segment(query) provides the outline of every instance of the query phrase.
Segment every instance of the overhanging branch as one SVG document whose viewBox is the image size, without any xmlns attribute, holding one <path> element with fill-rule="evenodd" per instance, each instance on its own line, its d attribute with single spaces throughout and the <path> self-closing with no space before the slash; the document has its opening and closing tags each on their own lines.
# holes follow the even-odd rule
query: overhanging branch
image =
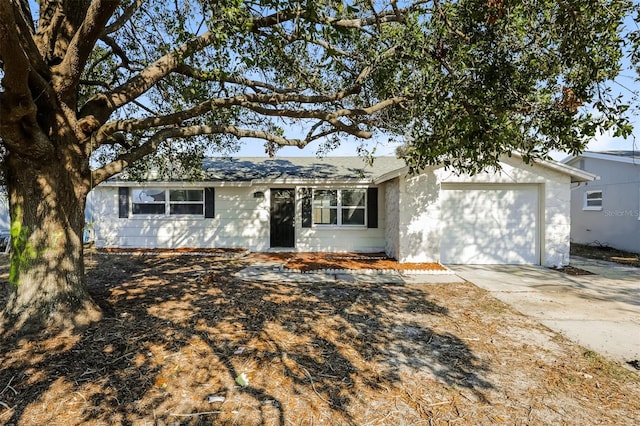
<svg viewBox="0 0 640 426">
<path fill-rule="evenodd" d="M 169 128 L 161 130 L 154 134 L 146 143 L 135 149 L 126 153 L 120 155 L 112 162 L 92 172 L 92 184 L 96 186 L 111 177 L 121 172 L 126 168 L 135 162 L 156 151 L 161 143 L 169 139 L 176 138 L 183 138 L 206 135 L 221 134 L 226 134 L 235 136 L 239 138 L 250 138 L 261 139 L 282 146 L 296 146 L 301 148 L 307 145 L 308 141 L 299 139 L 290 139 L 271 133 L 259 130 L 245 129 L 234 126 L 222 125 L 220 126 L 191 126 L 179 128 Z"/>
<path fill-rule="evenodd" d="M 320 110 L 276 110 L 265 108 L 261 105 L 274 105 L 290 103 L 305 104 L 327 104 L 341 100 L 348 96 L 359 92 L 360 88 L 356 85 L 348 89 L 329 95 L 271 94 L 248 94 L 227 98 L 220 98 L 204 102 L 186 110 L 171 114 L 137 119 L 121 120 L 105 124 L 97 132 L 93 141 L 94 147 L 99 145 L 114 133 L 120 131 L 129 132 L 145 130 L 158 127 L 172 125 L 178 125 L 187 120 L 204 115 L 208 112 L 222 108 L 229 108 L 235 106 L 242 106 L 260 113 L 264 111 L 265 115 L 299 118 L 316 118 L 328 121 L 343 116 L 373 113 L 381 109 L 402 101 L 407 98 L 394 98 L 364 109 L 350 110 L 345 109 L 336 111 L 340 114 L 323 112 Z M 282 113 L 276 115 L 275 111 Z M 368 137 L 364 135 L 360 137 Z"/>
<path fill-rule="evenodd" d="M 136 11 L 138 11 L 147 0 L 137 0 L 124 10 L 123 14 L 117 18 L 114 22 L 105 28 L 103 34 L 111 34 L 117 31 L 129 21 Z"/>
</svg>

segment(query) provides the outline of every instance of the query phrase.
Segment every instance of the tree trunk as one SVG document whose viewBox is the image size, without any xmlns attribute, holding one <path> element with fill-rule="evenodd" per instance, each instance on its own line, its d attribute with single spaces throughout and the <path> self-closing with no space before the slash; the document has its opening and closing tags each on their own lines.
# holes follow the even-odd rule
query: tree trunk
<svg viewBox="0 0 640 426">
<path fill-rule="evenodd" d="M 6 158 L 6 174 L 10 208 L 12 241 L 9 292 L 8 301 L 0 317 L 0 332 L 5 334 L 24 333 L 42 330 L 57 330 L 86 325 L 101 318 L 101 311 L 92 299 L 85 285 L 83 254 L 83 241 L 84 215 L 86 196 L 90 188 L 88 179 L 82 179 L 82 167 L 75 167 L 70 155 L 58 154 L 50 161 L 34 160 L 10 153 Z"/>
</svg>

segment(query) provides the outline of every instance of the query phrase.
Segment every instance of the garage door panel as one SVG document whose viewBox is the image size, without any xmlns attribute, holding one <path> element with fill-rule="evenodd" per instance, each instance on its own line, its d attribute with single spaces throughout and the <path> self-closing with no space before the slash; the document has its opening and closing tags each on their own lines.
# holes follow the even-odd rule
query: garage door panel
<svg viewBox="0 0 640 426">
<path fill-rule="evenodd" d="M 444 225 L 441 243 L 441 262 L 452 264 L 535 264 L 539 262 L 538 227 L 538 189 L 536 185 L 467 185 L 463 187 L 443 185 L 441 219 Z"/>
</svg>

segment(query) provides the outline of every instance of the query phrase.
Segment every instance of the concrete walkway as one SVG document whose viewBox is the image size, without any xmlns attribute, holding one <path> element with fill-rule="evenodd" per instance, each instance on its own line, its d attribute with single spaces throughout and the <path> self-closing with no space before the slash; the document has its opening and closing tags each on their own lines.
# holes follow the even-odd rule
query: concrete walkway
<svg viewBox="0 0 640 426">
<path fill-rule="evenodd" d="M 445 283 L 460 282 L 464 280 L 454 274 L 410 274 L 397 271 L 372 272 L 345 271 L 337 273 L 313 272 L 302 273 L 298 272 L 290 272 L 282 268 L 282 262 L 274 261 L 263 261 L 256 262 L 251 266 L 242 270 L 235 274 L 235 277 L 242 280 L 259 281 L 288 282 L 339 282 L 386 283 Z"/>
<path fill-rule="evenodd" d="M 640 268 L 629 267 L 609 262 L 572 257 L 572 266 L 591 272 L 595 275 L 571 276 L 542 267 L 528 266 L 460 266 L 451 267 L 459 276 L 491 292 L 494 296 L 586 348 L 593 350 L 627 366 L 632 362 L 640 360 Z"/>
</svg>

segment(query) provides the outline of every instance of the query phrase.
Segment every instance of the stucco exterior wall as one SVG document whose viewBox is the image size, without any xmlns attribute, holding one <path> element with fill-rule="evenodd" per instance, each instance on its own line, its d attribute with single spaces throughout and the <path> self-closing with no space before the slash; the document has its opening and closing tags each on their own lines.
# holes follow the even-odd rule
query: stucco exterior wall
<svg viewBox="0 0 640 426">
<path fill-rule="evenodd" d="M 568 261 L 570 230 L 570 176 L 542 166 L 528 166 L 515 159 L 506 158 L 503 163 L 503 169 L 500 173 L 486 172 L 473 176 L 456 174 L 441 168 L 430 170 L 418 176 L 401 176 L 399 184 L 399 203 L 400 209 L 399 242 L 397 258 L 400 262 L 427 262 L 440 261 L 442 239 L 448 237 L 442 233 L 445 226 L 444 216 L 452 213 L 443 210 L 442 193 L 442 184 L 477 184 L 537 185 L 539 193 L 538 197 L 539 209 L 537 223 L 531 226 L 537 226 L 537 249 L 540 255 L 539 262 L 544 265 L 555 265 Z M 492 209 L 496 206 L 486 205 L 480 209 Z M 519 206 L 513 206 L 515 212 Z"/>
<path fill-rule="evenodd" d="M 574 242 L 585 244 L 601 244 L 629 251 L 640 253 L 640 164 L 634 164 L 591 158 L 581 158 L 569 163 L 577 167 L 581 165 L 584 170 L 599 176 L 599 180 L 582 184 L 574 188 L 571 193 L 571 212 L 572 216 L 571 237 Z M 584 210 L 584 203 L 585 192 L 601 190 L 603 195 L 602 202 L 602 210 Z"/>
<path fill-rule="evenodd" d="M 440 182 L 437 174 L 432 170 L 416 176 L 410 176 L 406 175 L 400 178 L 399 187 L 399 243 L 398 252 L 396 257 L 399 262 L 436 262 L 440 261 L 439 248 L 441 234 L 440 211 Z"/>
<path fill-rule="evenodd" d="M 384 211 L 386 216 L 385 227 L 385 251 L 387 255 L 393 258 L 397 257 L 399 246 L 399 214 L 399 179 L 397 178 L 387 182 L 383 185 L 385 197 Z"/>
</svg>

